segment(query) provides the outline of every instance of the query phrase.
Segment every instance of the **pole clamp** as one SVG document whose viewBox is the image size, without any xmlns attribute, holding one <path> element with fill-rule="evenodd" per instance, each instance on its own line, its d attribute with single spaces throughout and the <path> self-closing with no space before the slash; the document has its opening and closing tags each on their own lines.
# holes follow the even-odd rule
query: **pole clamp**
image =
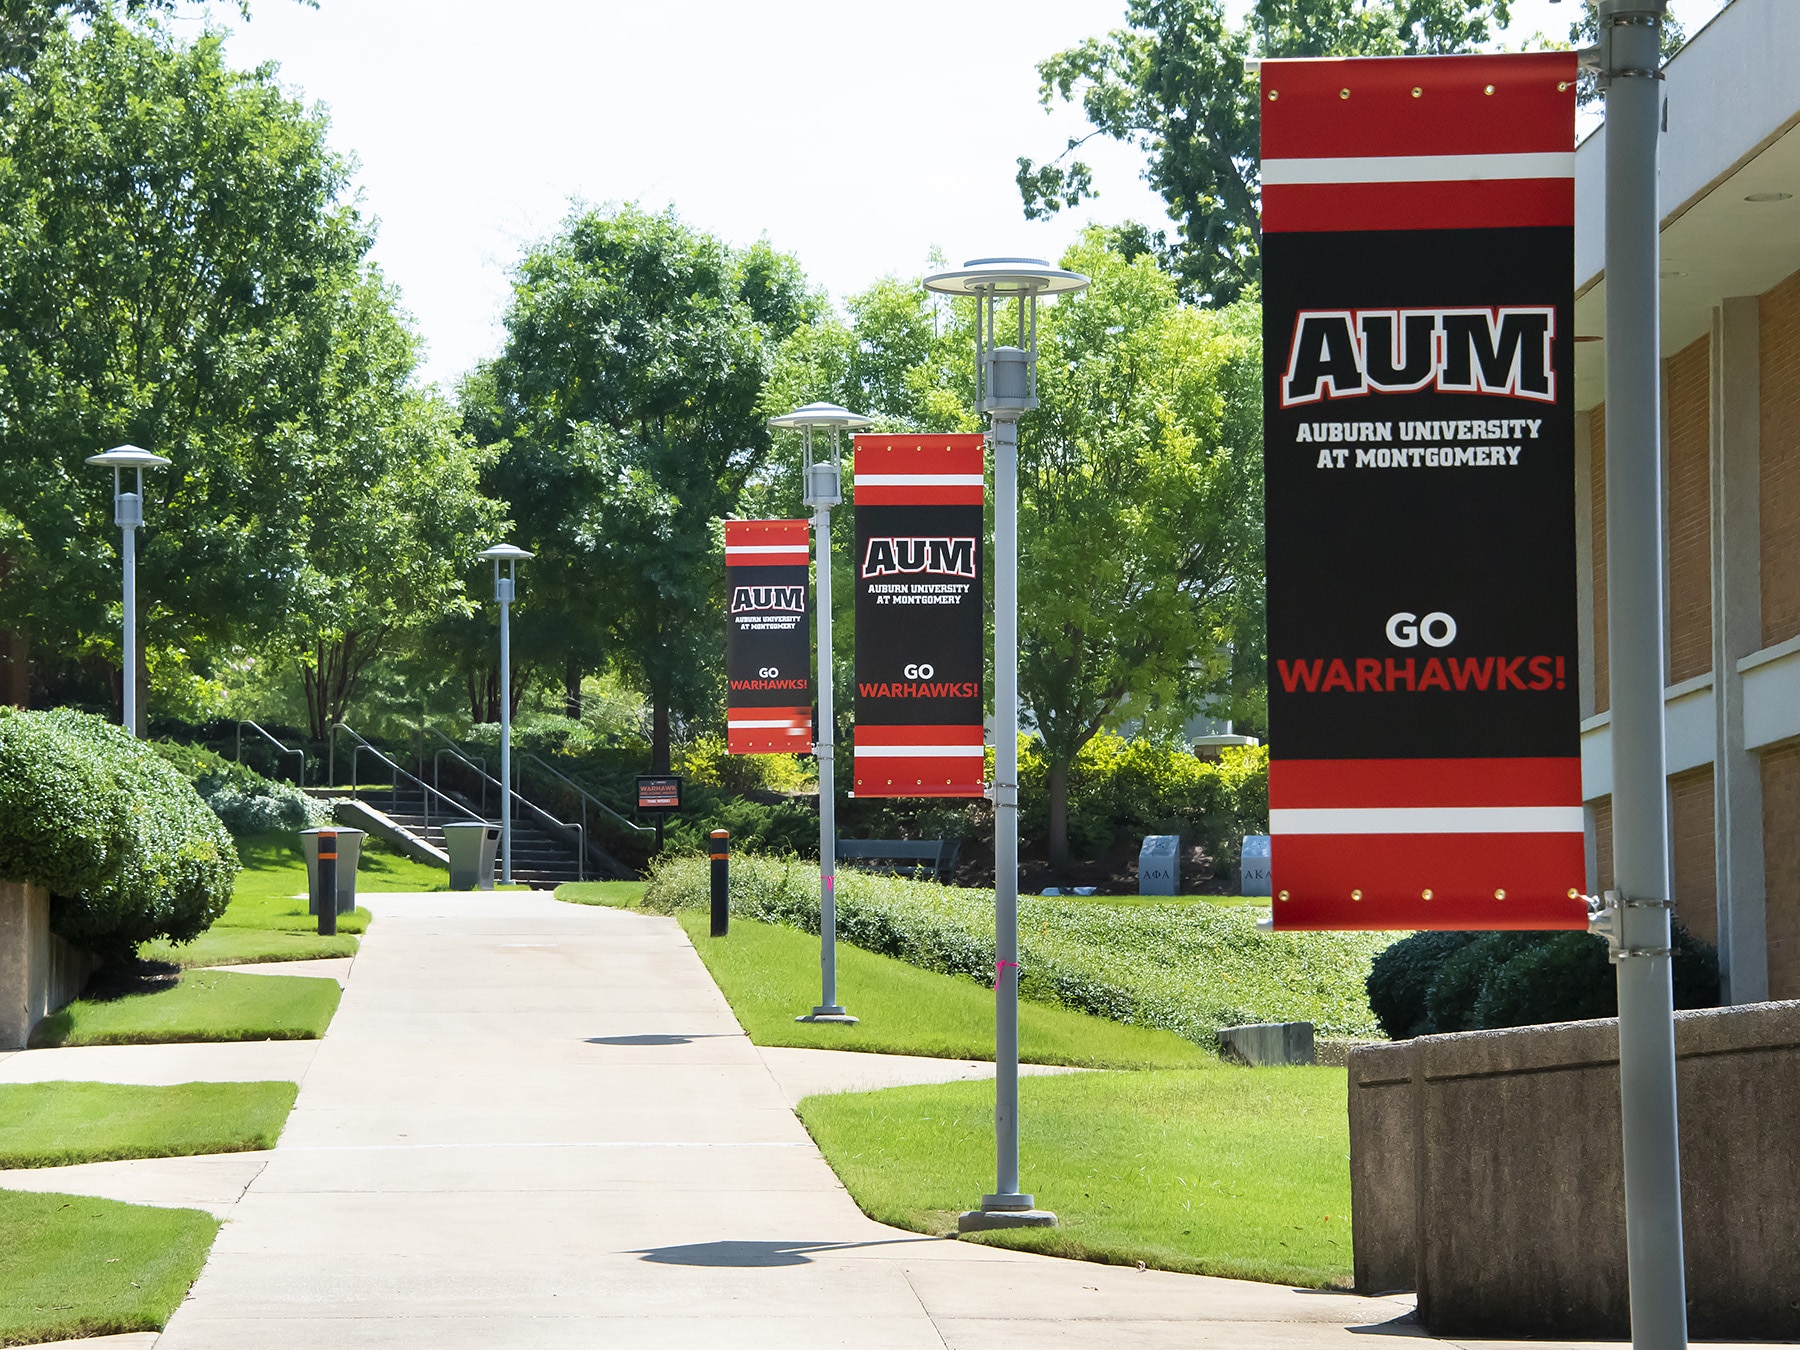
<svg viewBox="0 0 1800 1350">
<path fill-rule="evenodd" d="M 1583 896 L 1589 910 L 1588 931 L 1607 941 L 1609 962 L 1614 964 L 1627 959 L 1672 956 L 1672 947 L 1632 947 L 1623 945 L 1622 919 L 1625 909 L 1651 909 L 1674 910 L 1674 901 L 1666 899 L 1629 898 L 1617 890 L 1606 890 L 1601 897 Z"/>
<path fill-rule="evenodd" d="M 1018 788 L 1016 783 L 1007 783 L 996 780 L 990 785 L 989 798 L 995 802 L 996 806 L 1010 806 L 1016 808 L 1018 803 Z"/>
</svg>

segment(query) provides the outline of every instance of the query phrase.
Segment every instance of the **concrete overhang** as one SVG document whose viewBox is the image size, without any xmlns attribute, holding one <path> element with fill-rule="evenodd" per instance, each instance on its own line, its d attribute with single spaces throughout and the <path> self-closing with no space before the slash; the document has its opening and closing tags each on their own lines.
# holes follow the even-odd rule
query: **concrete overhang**
<svg viewBox="0 0 1800 1350">
<path fill-rule="evenodd" d="M 1667 356 L 1709 332 L 1713 308 L 1725 298 L 1760 294 L 1800 268 L 1800 4 L 1795 0 L 1733 0 L 1673 58 L 1666 69 L 1667 131 L 1661 146 L 1662 350 Z M 1579 338 L 1605 338 L 1604 125 L 1580 144 L 1576 157 L 1576 333 Z M 1604 400 L 1604 340 L 1578 341 L 1576 349 L 1576 404 L 1587 410 Z M 1747 201 L 1747 197 L 1789 193 L 1785 200 Z"/>
</svg>

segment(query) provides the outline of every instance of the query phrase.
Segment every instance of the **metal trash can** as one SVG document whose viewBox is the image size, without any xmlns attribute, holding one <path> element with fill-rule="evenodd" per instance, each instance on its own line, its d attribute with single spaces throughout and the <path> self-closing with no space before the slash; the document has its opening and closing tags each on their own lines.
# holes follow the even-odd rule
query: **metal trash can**
<svg viewBox="0 0 1800 1350">
<path fill-rule="evenodd" d="M 1179 863 L 1180 837 L 1176 835 L 1145 836 L 1140 852 L 1139 863 L 1139 886 L 1141 895 L 1175 895 L 1179 893 Z"/>
<path fill-rule="evenodd" d="M 337 914 L 349 913 L 356 908 L 356 877 L 360 854 L 360 845 L 365 832 L 359 829 L 335 827 L 338 843 L 337 886 Z M 318 915 L 318 827 L 300 831 L 308 878 L 308 915 Z"/>
<path fill-rule="evenodd" d="M 1240 858 L 1239 894 L 1245 896 L 1270 896 L 1272 892 L 1271 857 L 1271 837 L 1266 835 L 1247 835 L 1243 837 Z"/>
<path fill-rule="evenodd" d="M 496 858 L 501 835 L 500 827 L 477 821 L 445 822 L 442 827 L 449 857 L 450 890 L 493 890 Z"/>
</svg>

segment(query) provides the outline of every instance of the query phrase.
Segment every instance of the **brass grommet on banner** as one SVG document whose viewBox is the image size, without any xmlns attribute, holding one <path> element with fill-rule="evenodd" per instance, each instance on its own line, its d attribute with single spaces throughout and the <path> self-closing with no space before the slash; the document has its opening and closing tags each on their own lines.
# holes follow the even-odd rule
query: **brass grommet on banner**
<svg viewBox="0 0 1800 1350">
<path fill-rule="evenodd" d="M 1290 893 L 1286 890 L 1282 890 L 1279 894 L 1279 899 L 1284 902 L 1290 899 Z"/>
<path fill-rule="evenodd" d="M 1567 893 L 1567 898 L 1572 900 L 1580 898 L 1580 892 L 1575 888 L 1570 888 Z"/>
<path fill-rule="evenodd" d="M 1347 100 L 1350 96 L 1350 91 L 1347 87 L 1340 89 L 1340 98 Z"/>
<path fill-rule="evenodd" d="M 1490 96 L 1494 94 L 1496 86 L 1490 85 L 1485 86 L 1484 93 Z"/>
<path fill-rule="evenodd" d="M 1429 887 L 1421 891 L 1421 900 L 1430 901 L 1433 897 L 1433 892 Z"/>
<path fill-rule="evenodd" d="M 1270 90 L 1268 96 L 1270 102 L 1277 101 L 1278 97 L 1278 90 Z"/>
<path fill-rule="evenodd" d="M 1416 86 L 1411 89 L 1411 96 L 1416 99 L 1421 98 L 1422 96 L 1422 88 Z"/>
<path fill-rule="evenodd" d="M 1506 893 L 1504 889 L 1496 889 L 1494 893 L 1494 898 L 1498 901 L 1504 901 L 1506 898 Z"/>
<path fill-rule="evenodd" d="M 1362 898 L 1362 891 L 1359 889 L 1353 889 L 1351 893 L 1351 897 L 1353 901 L 1360 901 Z"/>
</svg>

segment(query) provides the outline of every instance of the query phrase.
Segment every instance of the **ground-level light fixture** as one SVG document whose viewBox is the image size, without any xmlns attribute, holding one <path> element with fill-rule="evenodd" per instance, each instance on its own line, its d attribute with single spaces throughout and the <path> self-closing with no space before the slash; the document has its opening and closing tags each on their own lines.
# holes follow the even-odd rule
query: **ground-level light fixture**
<svg viewBox="0 0 1800 1350">
<path fill-rule="evenodd" d="M 500 752 L 502 816 L 501 828 L 502 882 L 509 885 L 512 881 L 511 858 L 511 825 L 513 814 L 513 792 L 510 759 L 510 653 L 509 608 L 515 597 L 515 564 L 536 555 L 511 544 L 500 544 L 482 551 L 477 557 L 494 562 L 495 598 L 500 608 L 500 682 L 501 748 Z M 502 563 L 506 565 L 505 576 L 501 572 Z"/>
<path fill-rule="evenodd" d="M 128 734 L 137 735 L 137 663 L 135 531 L 143 522 L 143 470 L 147 468 L 165 468 L 171 463 L 169 459 L 132 445 L 124 445 L 86 458 L 86 463 L 111 468 L 114 472 L 114 521 L 122 530 L 123 613 L 122 696 L 122 723 Z M 125 470 L 136 470 L 135 492 L 124 492 L 122 475 Z"/>
<path fill-rule="evenodd" d="M 925 277 L 924 286 L 934 293 L 973 297 L 976 302 L 976 407 L 990 416 L 994 482 L 994 663 L 996 971 L 996 1189 L 959 1220 L 963 1231 L 1054 1224 L 1054 1213 L 1036 1208 L 1034 1196 L 1019 1190 L 1018 1045 L 1018 867 L 1017 422 L 1021 414 L 1037 407 L 1037 304 L 1041 297 L 1079 292 L 1090 285 L 1087 277 L 1035 258 L 973 259 L 962 268 Z"/>
<path fill-rule="evenodd" d="M 872 419 L 829 403 L 815 402 L 768 420 L 770 428 L 799 430 L 802 438 L 802 482 L 804 503 L 812 509 L 815 550 L 817 629 L 816 689 L 818 730 L 813 747 L 818 766 L 820 811 L 821 997 L 819 1005 L 796 1021 L 850 1023 L 858 1021 L 837 1000 L 835 948 L 835 855 L 834 678 L 830 544 L 830 511 L 841 502 L 841 434 L 873 426 Z M 823 432 L 828 436 L 829 458 L 815 459 L 814 432 Z"/>
</svg>

